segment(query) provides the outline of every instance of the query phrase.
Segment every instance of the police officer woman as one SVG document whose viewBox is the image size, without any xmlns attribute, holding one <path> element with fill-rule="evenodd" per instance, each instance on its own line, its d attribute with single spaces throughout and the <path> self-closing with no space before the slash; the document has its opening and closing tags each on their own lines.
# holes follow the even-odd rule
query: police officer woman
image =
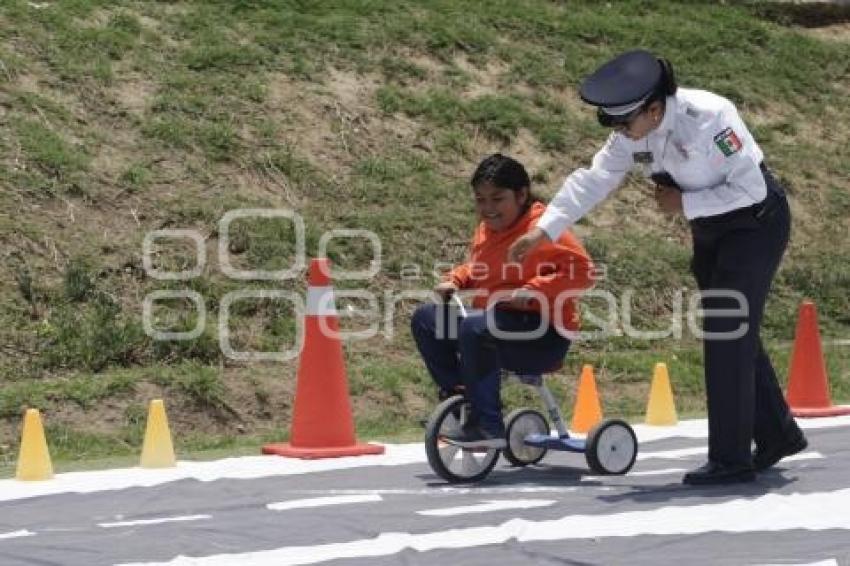
<svg viewBox="0 0 850 566">
<path fill-rule="evenodd" d="M 784 191 L 764 164 L 762 151 L 729 100 L 707 91 L 678 88 L 670 63 L 644 50 L 625 52 L 602 66 L 581 84 L 580 98 L 596 107 L 600 124 L 615 129 L 588 168 L 574 171 L 567 179 L 534 229 L 514 242 L 509 251 L 509 260 L 518 261 L 540 242 L 553 240 L 619 186 L 628 172 L 635 168 L 656 182 L 655 199 L 665 213 L 684 213 L 691 227 L 694 251 L 691 267 L 702 293 L 704 368 L 709 424 L 708 463 L 684 476 L 683 483 L 699 485 L 754 481 L 756 471 L 767 469 L 784 457 L 802 451 L 808 443 L 790 413 L 759 335 L 766 296 L 790 236 L 790 214 Z M 721 317 L 710 312 L 726 309 Z"/>
</svg>

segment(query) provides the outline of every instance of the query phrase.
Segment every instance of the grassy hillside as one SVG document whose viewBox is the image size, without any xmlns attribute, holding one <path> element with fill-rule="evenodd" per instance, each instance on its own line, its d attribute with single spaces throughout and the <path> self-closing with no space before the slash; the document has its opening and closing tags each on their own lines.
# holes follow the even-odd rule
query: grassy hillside
<svg viewBox="0 0 850 566">
<path fill-rule="evenodd" d="M 481 156 L 496 150 L 512 153 L 530 167 L 539 193 L 553 195 L 565 173 L 587 162 L 606 134 L 575 94 L 582 77 L 613 53 L 638 46 L 661 52 L 674 62 L 682 85 L 711 89 L 735 100 L 765 150 L 770 165 L 788 185 L 794 217 L 794 237 L 769 305 L 764 336 L 784 376 L 799 299 L 816 299 L 825 339 L 850 338 L 850 224 L 850 120 L 850 45 L 847 9 L 757 4 L 722 6 L 712 2 L 368 1 L 311 2 L 298 0 L 163 2 L 80 0 L 37 2 L 11 0 L 0 4 L 0 453 L 0 465 L 14 460 L 22 407 L 35 405 L 46 410 L 51 447 L 62 459 L 136 453 L 148 399 L 165 396 L 180 449 L 233 448 L 286 434 L 296 365 L 230 361 L 219 351 L 217 322 L 222 296 L 237 289 L 303 290 L 303 281 L 245 282 L 224 277 L 218 259 L 219 219 L 237 208 L 287 208 L 305 219 L 307 254 L 315 254 L 323 234 L 332 228 L 372 229 L 384 248 L 380 271 L 364 288 L 380 294 L 380 317 L 347 317 L 351 329 L 380 323 L 380 335 L 346 345 L 350 383 L 361 436 L 409 436 L 435 399 L 428 378 L 414 353 L 406 324 L 416 300 L 399 300 L 387 316 L 385 297 L 431 287 L 434 263 L 460 259 L 474 221 L 466 180 Z M 640 329 L 668 327 L 678 291 L 695 287 L 687 271 L 690 238 L 685 223 L 658 215 L 645 184 L 634 179 L 577 227 L 593 256 L 609 270 L 600 287 L 618 293 L 635 288 L 632 324 Z M 668 361 L 681 412 L 702 412 L 700 344 L 686 334 L 682 340 L 637 341 L 617 336 L 576 345 L 556 388 L 569 402 L 580 364 L 595 363 L 607 413 L 637 416 L 643 411 L 652 364 Z M 143 331 L 142 308 L 148 292 L 185 288 L 202 294 L 208 317 L 202 335 L 191 341 L 154 341 Z M 202 235 L 208 260 L 201 275 L 189 281 L 160 281 L 145 275 L 142 247 L 146 233 L 163 229 L 193 229 Z M 229 249 L 234 268 L 275 270 L 290 266 L 295 248 L 293 227 L 285 220 L 233 221 Z M 232 307 L 231 338 L 236 350 L 273 350 L 295 339 L 295 312 L 283 300 L 241 301 Z M 158 270 L 184 271 L 196 265 L 194 244 L 184 239 L 158 240 L 151 261 Z M 850 400 L 850 347 L 826 346 L 834 397 Z M 334 239 L 328 253 L 340 268 L 366 269 L 371 248 L 358 239 Z M 197 321 L 188 300 L 157 302 L 156 327 L 191 330 Z M 511 389 L 506 397 L 513 403 L 526 393 Z M 585 309 L 596 313 L 604 306 L 588 300 Z"/>
</svg>

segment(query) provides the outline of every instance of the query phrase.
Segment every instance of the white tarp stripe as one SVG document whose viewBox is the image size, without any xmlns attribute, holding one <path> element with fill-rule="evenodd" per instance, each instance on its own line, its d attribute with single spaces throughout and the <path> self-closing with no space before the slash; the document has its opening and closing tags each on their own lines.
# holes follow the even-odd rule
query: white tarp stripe
<svg viewBox="0 0 850 566">
<path fill-rule="evenodd" d="M 385 454 L 372 456 L 356 456 L 316 460 L 284 459 L 274 456 L 247 456 L 208 461 L 178 461 L 177 467 L 160 469 L 129 468 L 56 474 L 53 480 L 42 482 L 22 482 L 12 479 L 0 480 L 0 502 L 67 493 L 90 493 L 141 487 L 149 487 L 189 479 L 205 482 L 232 479 L 254 479 L 306 474 L 365 467 L 406 465 L 426 462 L 426 455 L 421 443 L 385 444 Z"/>
<path fill-rule="evenodd" d="M 21 482 L 14 479 L 0 479 L 0 502 L 67 493 L 89 493 L 140 487 L 154 486 L 187 479 L 193 479 L 204 482 L 228 479 L 251 479 L 313 473 L 362 467 L 403 465 L 426 462 L 425 452 L 421 443 L 385 444 L 386 454 L 366 457 L 360 456 L 332 459 L 306 460 L 295 459 L 283 461 L 274 456 L 248 456 L 209 461 L 179 461 L 176 468 L 156 470 L 131 468 L 62 473 L 45 482 Z M 671 438 L 705 439 L 707 435 L 707 420 L 687 420 L 670 427 L 654 427 L 637 423 L 634 427 L 640 443 Z M 850 427 L 850 414 L 844 416 L 797 420 L 803 430 L 842 427 Z"/>
<path fill-rule="evenodd" d="M 0 540 L 17 538 L 24 537 L 33 536 L 37 533 L 25 529 L 6 533 L 0 533 Z"/>
<path fill-rule="evenodd" d="M 800 418 L 796 419 L 797 424 L 804 430 L 812 430 L 828 428 L 841 427 L 850 425 L 850 415 L 840 415 L 842 416 L 810 418 Z"/>
<path fill-rule="evenodd" d="M 821 531 L 833 529 L 850 530 L 850 488 L 837 491 L 801 494 L 768 494 L 751 499 L 743 498 L 717 503 L 682 506 L 668 506 L 657 509 L 597 515 L 569 515 L 556 519 L 536 521 L 524 519 L 512 519 L 497 525 L 462 528 L 414 534 L 401 532 L 382 533 L 372 538 L 308 546 L 293 546 L 254 552 L 196 557 L 179 557 L 167 562 L 136 563 L 132 566 L 290 566 L 320 563 L 333 560 L 391 556 L 409 549 L 420 552 L 442 549 L 454 549 L 503 544 L 515 538 L 518 542 L 588 539 L 615 537 L 694 535 L 713 532 L 738 533 L 787 531 L 801 529 Z"/>
<path fill-rule="evenodd" d="M 781 466 L 786 463 L 795 461 L 799 461 L 819 459 L 824 459 L 825 457 L 822 453 L 815 451 L 809 452 L 804 452 L 783 458 L 778 466 Z"/>
<path fill-rule="evenodd" d="M 683 468 L 666 468 L 664 469 L 651 470 L 633 471 L 628 472 L 628 476 L 643 477 L 674 474 L 686 472 L 687 470 Z"/>
<path fill-rule="evenodd" d="M 703 446 L 698 447 L 693 447 L 654 452 L 638 453 L 637 460 L 661 459 L 674 460 L 680 460 L 691 456 L 704 455 L 707 453 L 707 447 Z"/>
<path fill-rule="evenodd" d="M 657 426 L 640 423 L 632 425 L 640 444 L 648 442 L 678 437 L 684 439 L 706 439 L 708 435 L 708 421 L 704 419 L 691 419 L 680 421 L 676 425 L 666 426 Z M 842 416 L 797 419 L 797 424 L 804 430 L 812 430 L 850 426 L 850 415 L 840 415 Z"/>
<path fill-rule="evenodd" d="M 687 448 L 653 452 L 639 453 L 637 459 L 640 460 L 662 459 L 671 460 L 679 460 L 686 459 L 691 456 L 704 456 L 707 452 L 706 447 L 695 447 L 691 448 Z M 782 463 L 802 460 L 821 459 L 825 458 L 822 454 L 816 451 L 808 451 L 788 457 L 782 459 Z"/>
<path fill-rule="evenodd" d="M 425 488 L 342 489 L 308 490 L 299 490 L 290 492 L 304 495 L 309 494 L 340 494 L 363 495 L 368 494 L 391 495 L 426 495 L 430 496 L 474 494 L 479 495 L 530 493 L 568 493 L 578 491 L 579 487 L 571 486 L 532 486 L 498 487 L 477 486 L 475 487 L 436 486 Z"/>
<path fill-rule="evenodd" d="M 637 459 L 642 460 L 658 459 L 677 460 L 686 459 L 691 456 L 704 456 L 707 452 L 707 447 L 694 447 L 688 448 L 652 452 L 639 453 Z M 782 459 L 782 462 L 787 462 L 803 460 L 820 459 L 824 458 L 822 453 L 815 451 L 808 451 L 788 457 Z"/>
<path fill-rule="evenodd" d="M 438 516 L 443 517 L 467 514 L 485 513 L 505 510 L 524 509 L 536 508 L 550 506 L 556 503 L 557 500 L 515 499 L 513 500 L 495 500 L 473 505 L 431 509 L 418 511 L 417 514 L 425 516 Z"/>
<path fill-rule="evenodd" d="M 682 468 L 666 468 L 664 469 L 637 471 L 630 471 L 627 475 L 630 477 L 646 477 L 667 475 L 684 473 L 689 470 Z M 610 481 L 613 476 L 607 476 L 588 475 L 580 477 L 582 482 L 587 482 Z"/>
<path fill-rule="evenodd" d="M 373 502 L 378 502 L 383 500 L 381 495 L 377 494 L 361 494 L 357 495 L 343 495 L 302 499 L 266 504 L 267 509 L 275 511 L 282 511 L 294 509 L 311 508 L 316 507 L 347 504 Z"/>
<path fill-rule="evenodd" d="M 153 525 L 166 523 L 196 521 L 199 520 L 211 519 L 212 515 L 205 515 L 195 515 L 145 519 L 130 521 L 125 521 L 98 523 L 98 526 L 104 528 L 113 528 L 135 526 Z"/>
<path fill-rule="evenodd" d="M 333 290 L 332 286 L 318 286 L 307 288 L 306 315 L 321 316 L 333 316 L 337 315 Z"/>
</svg>

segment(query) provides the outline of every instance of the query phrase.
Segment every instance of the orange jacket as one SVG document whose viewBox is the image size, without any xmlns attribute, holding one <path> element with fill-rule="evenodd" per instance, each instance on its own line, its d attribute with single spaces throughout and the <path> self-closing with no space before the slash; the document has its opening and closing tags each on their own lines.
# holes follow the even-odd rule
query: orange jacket
<svg viewBox="0 0 850 566">
<path fill-rule="evenodd" d="M 476 289 L 485 291 L 473 298 L 473 308 L 487 308 L 489 298 L 493 293 L 509 291 L 522 287 L 539 292 L 547 298 L 550 323 L 569 330 L 578 330 L 577 296 L 579 291 L 590 288 L 593 284 L 593 264 L 582 244 L 569 230 L 563 232 L 556 242 L 541 244 L 529 253 L 520 266 L 506 263 L 508 248 L 519 237 L 534 227 L 546 208 L 543 203 L 536 202 L 508 230 L 496 232 L 488 228 L 483 221 L 479 224 L 474 233 L 468 262 L 454 268 L 447 276 L 446 280 L 451 281 L 462 289 Z M 568 298 L 562 300 L 561 313 L 555 313 L 556 299 L 563 292 L 572 292 Z M 532 301 L 528 309 L 539 313 L 542 307 L 538 301 Z"/>
</svg>

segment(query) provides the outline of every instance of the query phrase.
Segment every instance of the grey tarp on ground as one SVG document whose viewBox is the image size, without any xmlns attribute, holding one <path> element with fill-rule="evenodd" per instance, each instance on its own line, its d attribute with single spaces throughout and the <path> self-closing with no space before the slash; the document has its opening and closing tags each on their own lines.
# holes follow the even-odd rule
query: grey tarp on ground
<svg viewBox="0 0 850 566">
<path fill-rule="evenodd" d="M 497 526 L 517 517 L 531 521 L 547 521 L 575 515 L 606 516 L 671 507 L 693 507 L 739 500 L 754 500 L 766 494 L 825 493 L 850 488 L 850 427 L 810 430 L 811 449 L 825 457 L 792 461 L 760 476 L 755 484 L 697 489 L 680 485 L 680 472 L 620 477 L 589 478 L 580 455 L 548 455 L 543 466 L 517 470 L 500 465 L 485 483 L 464 492 L 447 491 L 425 464 L 370 467 L 248 480 L 180 481 L 149 487 L 81 494 L 67 494 L 0 502 L 0 534 L 26 530 L 34 536 L 0 539 L 0 565 L 9 566 L 23 564 L 82 566 L 147 561 L 168 561 L 179 555 L 198 557 L 371 539 L 385 533 L 421 534 L 481 526 Z M 546 564 L 801 564 L 833 559 L 839 564 L 850 564 L 850 529 L 819 530 L 792 529 L 775 532 L 722 533 L 708 531 L 685 535 L 610 536 L 581 539 L 517 542 L 514 538 L 504 543 L 420 552 L 408 548 L 387 556 L 330 560 L 325 564 L 514 564 L 523 562 Z M 547 499 L 556 503 L 543 507 L 441 517 L 420 515 L 416 511 L 517 499 Z M 278 512 L 265 508 L 269 503 L 338 494 L 379 493 L 383 500 Z M 701 464 L 701 455 L 680 458 L 641 460 L 635 470 L 641 472 L 688 468 Z M 98 527 L 102 522 L 207 514 L 208 520 L 111 528 Z M 704 446 L 705 440 L 670 438 L 641 445 L 643 453 Z"/>
</svg>

